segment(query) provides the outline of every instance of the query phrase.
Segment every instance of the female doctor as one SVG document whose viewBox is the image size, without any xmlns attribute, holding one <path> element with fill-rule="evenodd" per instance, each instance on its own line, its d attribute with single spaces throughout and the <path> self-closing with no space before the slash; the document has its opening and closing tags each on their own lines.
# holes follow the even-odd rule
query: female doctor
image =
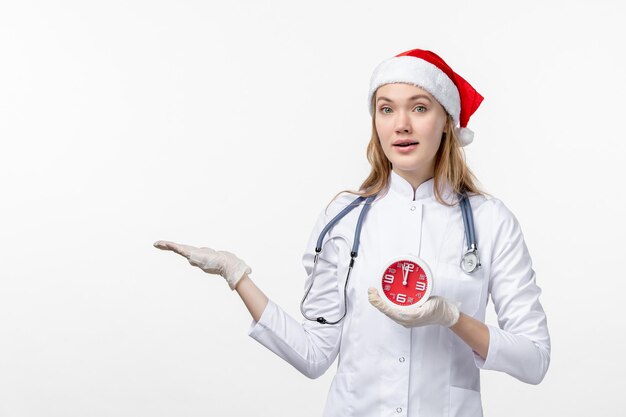
<svg viewBox="0 0 626 417">
<path fill-rule="evenodd" d="M 307 274 L 306 299 L 300 307 L 308 319 L 299 323 L 258 289 L 250 278 L 251 268 L 233 253 L 163 241 L 154 242 L 157 248 L 174 251 L 205 272 L 224 276 L 231 289 L 238 292 L 253 318 L 248 334 L 309 378 L 320 377 L 339 356 L 337 371 L 332 382 L 324 410 L 324 417 L 373 417 L 386 416 L 433 417 L 482 416 L 479 369 L 505 372 L 524 383 L 537 384 L 543 380 L 550 362 L 550 337 L 531 260 L 518 220 L 502 201 L 481 191 L 465 163 L 462 148 L 473 140 L 473 133 L 465 126 L 484 98 L 435 53 L 415 48 L 382 61 L 371 76 L 368 101 L 372 122 L 372 135 L 366 152 L 372 170 L 357 192 L 339 193 L 319 215 L 302 259 Z M 392 258 L 409 253 L 428 263 L 435 283 L 427 302 L 410 310 L 401 310 L 383 301 L 377 289 L 381 268 Z M 469 273 L 460 267 L 460 259 L 468 250 L 459 194 L 463 190 L 468 197 L 473 216 L 475 240 L 480 267 Z M 326 224 L 351 203 L 358 205 L 327 231 L 315 261 L 317 241 Z M 370 204 L 360 230 L 358 253 L 350 267 L 359 212 Z M 490 295 L 500 325 L 484 325 L 486 305 Z M 354 195 L 374 198 L 357 204 Z"/>
</svg>

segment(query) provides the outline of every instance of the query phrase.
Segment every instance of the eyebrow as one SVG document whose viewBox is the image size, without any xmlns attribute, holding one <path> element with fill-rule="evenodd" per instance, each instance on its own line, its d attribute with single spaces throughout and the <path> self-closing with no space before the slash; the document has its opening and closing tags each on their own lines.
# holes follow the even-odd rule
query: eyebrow
<svg viewBox="0 0 626 417">
<path fill-rule="evenodd" d="M 415 95 L 409 98 L 408 101 L 413 101 L 419 98 L 424 98 L 432 102 L 428 96 L 421 94 L 417 94 L 419 95 Z M 393 101 L 388 98 L 382 96 L 377 98 L 377 102 L 381 100 L 385 100 L 385 101 L 393 103 Z"/>
</svg>

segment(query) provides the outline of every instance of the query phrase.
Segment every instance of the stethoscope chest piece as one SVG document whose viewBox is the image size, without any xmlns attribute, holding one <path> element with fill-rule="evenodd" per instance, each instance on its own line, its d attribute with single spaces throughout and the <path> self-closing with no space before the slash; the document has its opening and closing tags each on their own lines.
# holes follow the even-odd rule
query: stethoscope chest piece
<svg viewBox="0 0 626 417">
<path fill-rule="evenodd" d="M 467 273 L 471 273 L 481 266 L 477 253 L 477 247 L 474 229 L 473 216 L 470 202 L 467 194 L 463 192 L 460 195 L 460 203 L 468 249 L 462 257 L 461 259 L 460 266 L 463 271 Z"/>
<path fill-rule="evenodd" d="M 461 260 L 460 266 L 463 271 L 467 273 L 472 273 L 481 266 L 479 259 L 477 255 L 476 250 L 470 250 L 464 254 Z"/>
</svg>

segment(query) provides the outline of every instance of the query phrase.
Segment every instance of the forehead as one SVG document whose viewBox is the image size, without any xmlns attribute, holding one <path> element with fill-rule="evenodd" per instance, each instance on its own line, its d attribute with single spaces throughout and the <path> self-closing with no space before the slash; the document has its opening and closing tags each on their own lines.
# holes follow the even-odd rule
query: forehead
<svg viewBox="0 0 626 417">
<path fill-rule="evenodd" d="M 411 84 L 405 83 L 390 83 L 382 86 L 377 89 L 376 93 L 376 97 L 383 96 L 395 101 L 398 100 L 400 101 L 408 99 L 413 96 L 420 94 L 425 95 L 434 101 L 434 97 L 427 91 L 417 86 Z"/>
</svg>

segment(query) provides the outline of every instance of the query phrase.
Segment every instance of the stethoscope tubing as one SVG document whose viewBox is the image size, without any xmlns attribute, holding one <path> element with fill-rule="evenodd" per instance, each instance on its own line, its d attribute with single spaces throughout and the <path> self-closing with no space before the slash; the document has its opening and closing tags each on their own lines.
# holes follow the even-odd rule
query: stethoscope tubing
<svg viewBox="0 0 626 417">
<path fill-rule="evenodd" d="M 360 236 L 363 222 L 371 206 L 371 202 L 375 199 L 376 194 L 367 198 L 360 196 L 354 200 L 330 221 L 322 230 L 316 244 L 313 270 L 311 274 L 311 282 L 301 302 L 300 308 L 303 316 L 309 320 L 318 322 L 324 324 L 335 324 L 342 320 L 347 311 L 347 285 L 355 260 L 358 255 L 358 249 L 360 242 Z M 355 231 L 355 235 L 351 254 L 351 258 L 344 286 L 344 312 L 341 318 L 334 322 L 330 322 L 322 317 L 314 318 L 308 317 L 304 311 L 303 304 L 313 284 L 317 264 L 322 248 L 323 239 L 330 228 L 342 218 L 359 205 L 362 200 L 366 200 L 360 213 Z"/>
<path fill-rule="evenodd" d="M 463 217 L 465 232 L 468 250 L 471 251 L 476 249 L 476 244 L 474 228 L 473 216 L 470 202 L 466 194 L 462 193 L 460 196 L 460 201 L 461 209 Z"/>
</svg>

